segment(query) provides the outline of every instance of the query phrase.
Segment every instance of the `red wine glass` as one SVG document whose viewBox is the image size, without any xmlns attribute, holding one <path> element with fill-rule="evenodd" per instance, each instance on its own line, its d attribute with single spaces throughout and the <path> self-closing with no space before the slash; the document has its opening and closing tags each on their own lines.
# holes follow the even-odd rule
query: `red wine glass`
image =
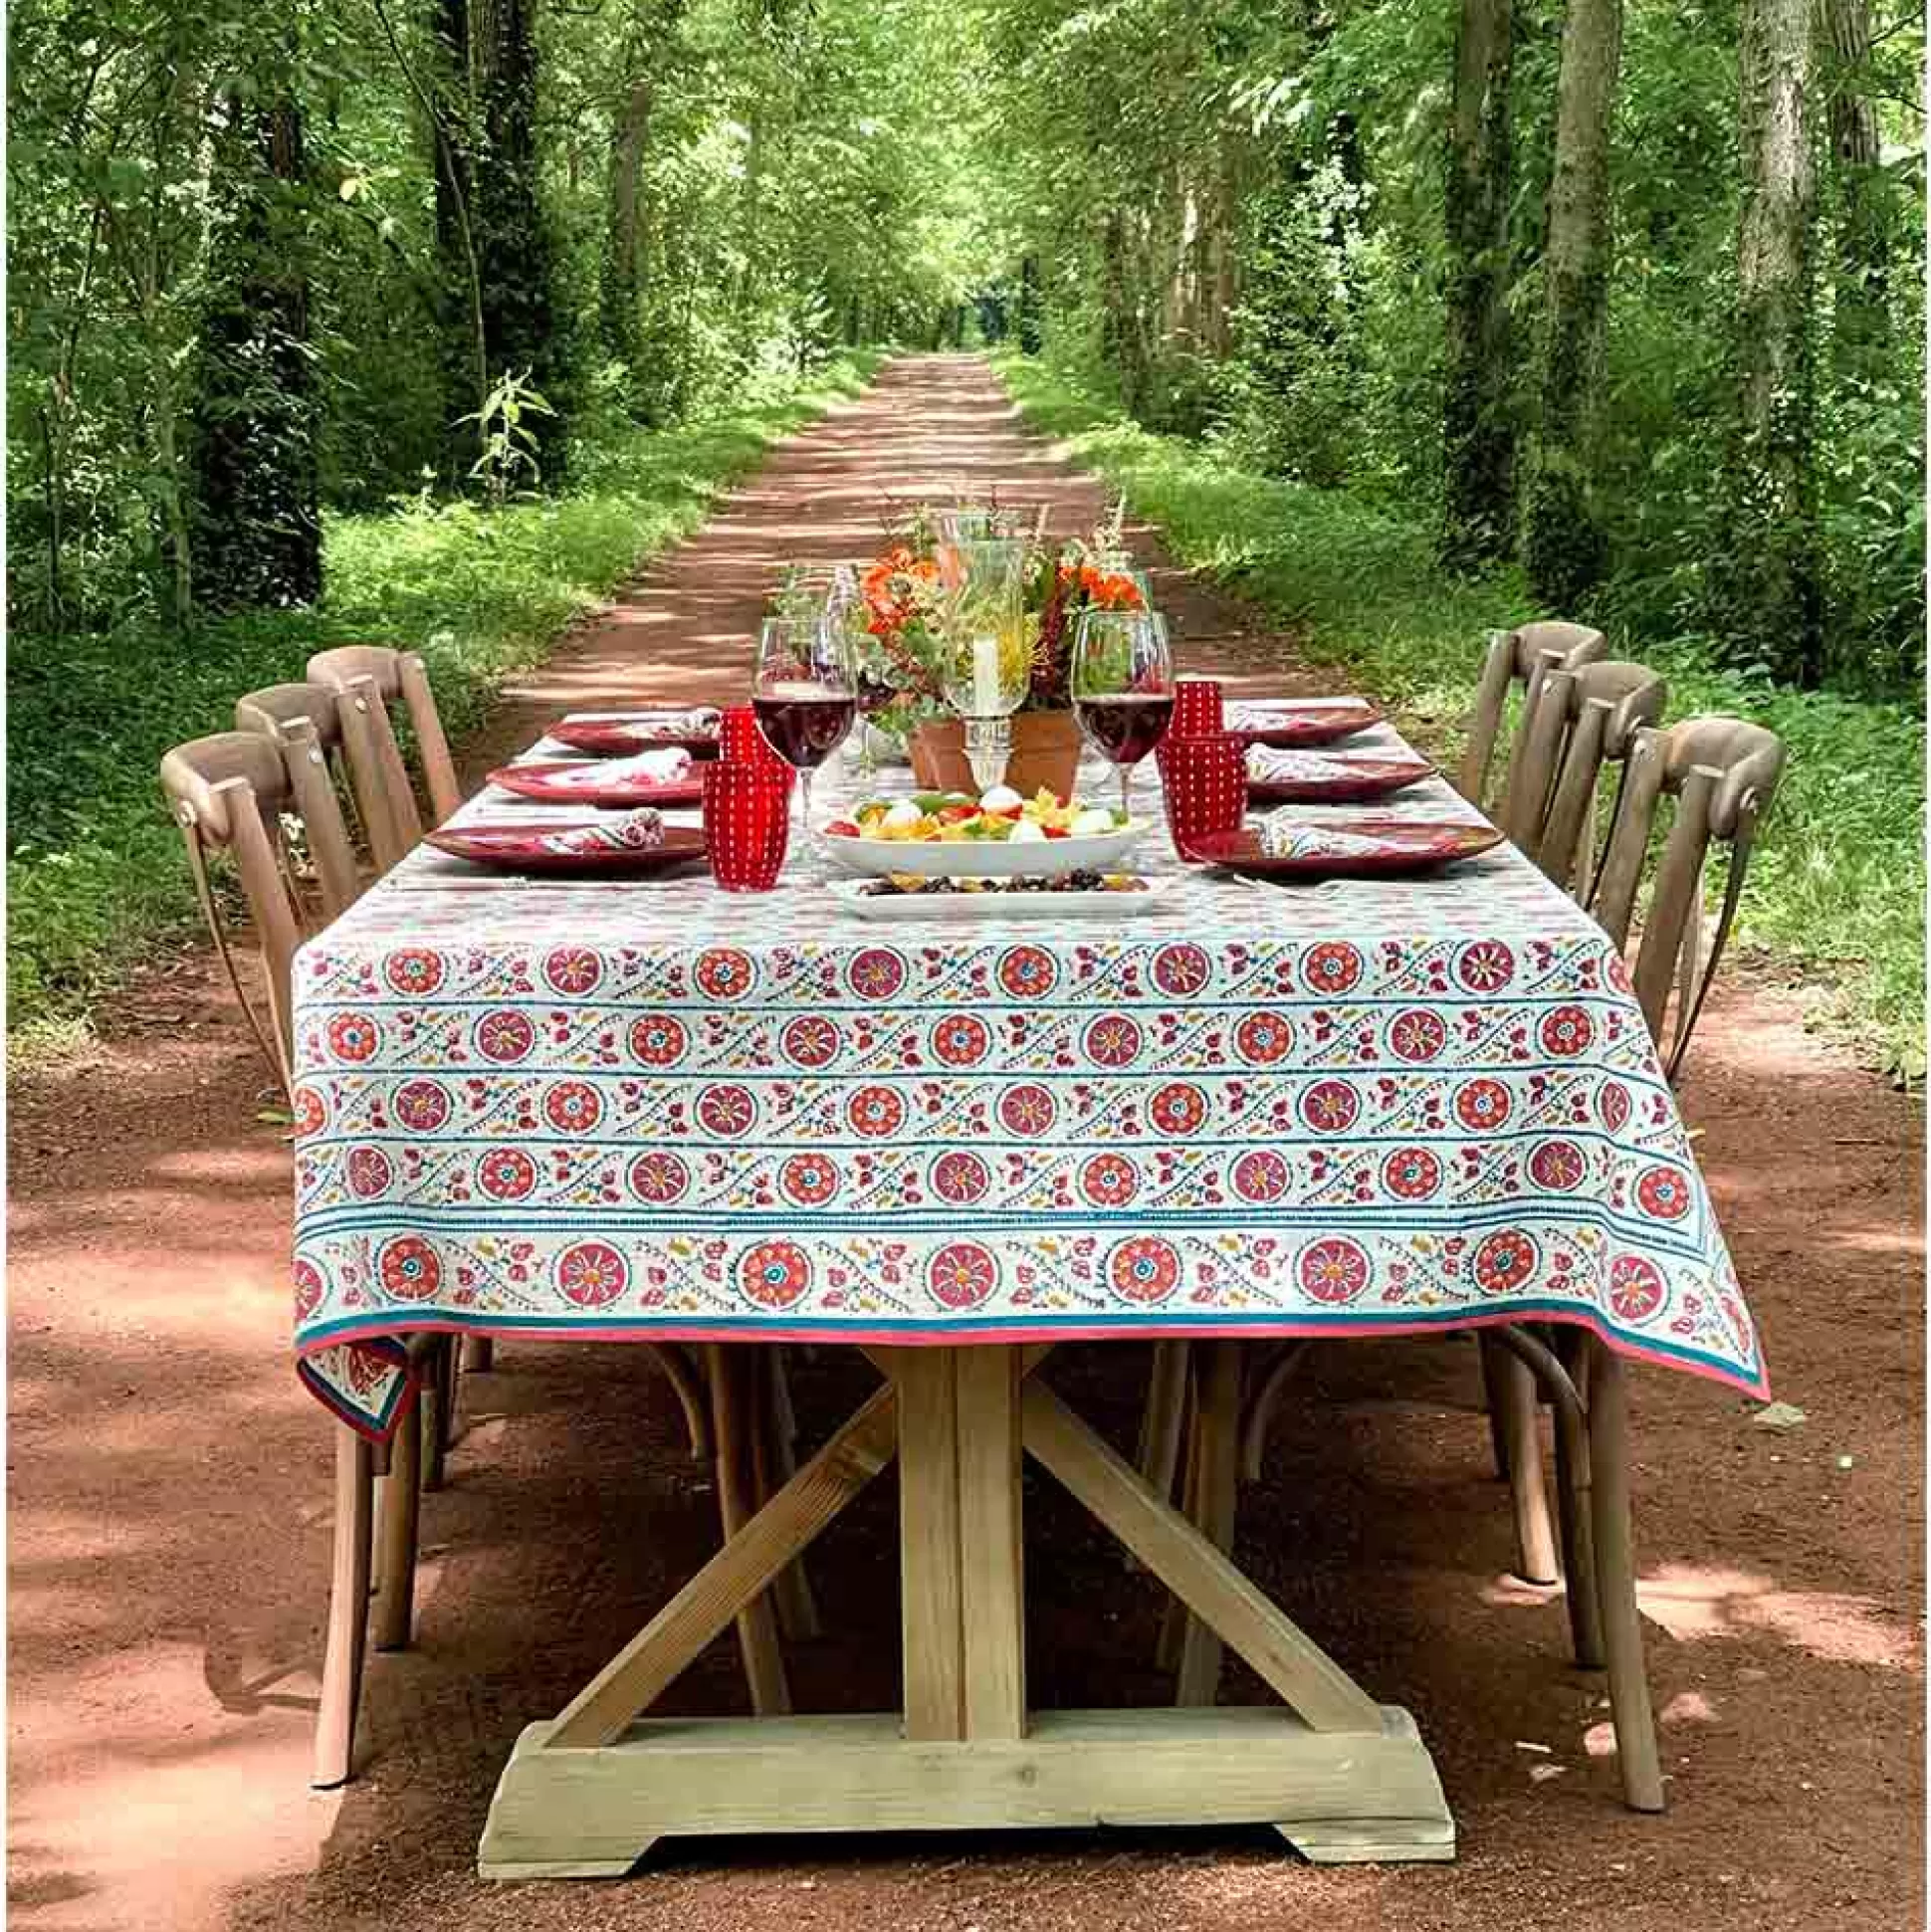
<svg viewBox="0 0 1931 1932">
<path fill-rule="evenodd" d="M 1092 749 L 1120 770 L 1122 809 L 1131 815 L 1130 792 L 1133 767 L 1157 746 L 1171 723 L 1176 695 L 1173 653 L 1164 618 L 1152 611 L 1087 609 L 1078 620 L 1070 676 L 1070 691 L 1079 725 Z"/>
<path fill-rule="evenodd" d="M 772 749 L 799 772 L 800 826 L 809 830 L 811 772 L 847 738 L 858 706 L 856 669 L 850 640 L 843 627 L 822 617 L 780 616 L 766 619 L 762 626 L 751 701 L 761 731 Z"/>
</svg>

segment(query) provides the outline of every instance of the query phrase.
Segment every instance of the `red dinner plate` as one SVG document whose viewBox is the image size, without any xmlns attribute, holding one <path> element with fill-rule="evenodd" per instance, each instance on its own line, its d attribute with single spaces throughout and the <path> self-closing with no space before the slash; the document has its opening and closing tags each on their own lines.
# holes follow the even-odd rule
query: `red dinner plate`
<svg viewBox="0 0 1931 1932">
<path fill-rule="evenodd" d="M 707 848 L 704 832 L 698 828 L 665 827 L 662 845 L 646 848 L 606 846 L 568 851 L 549 848 L 542 842 L 563 835 L 602 829 L 593 823 L 557 824 L 480 824 L 462 828 L 447 827 L 427 834 L 427 843 L 454 856 L 501 870 L 571 875 L 648 874 L 704 857 Z"/>
<path fill-rule="evenodd" d="M 558 743 L 593 756 L 628 756 L 654 750 L 683 748 L 699 758 L 717 755 L 718 740 L 716 732 L 661 736 L 642 720 L 610 720 L 560 721 L 548 728 L 547 736 Z"/>
<path fill-rule="evenodd" d="M 1502 832 L 1488 825 L 1417 823 L 1403 820 L 1364 817 L 1331 822 L 1334 830 L 1376 840 L 1379 849 L 1346 854 L 1314 853 L 1287 858 L 1266 852 L 1256 827 L 1245 826 L 1234 832 L 1202 836 L 1187 842 L 1186 857 L 1260 876 L 1300 879 L 1389 876 L 1423 871 L 1486 853 L 1502 841 Z"/>
<path fill-rule="evenodd" d="M 694 774 L 685 780 L 668 784 L 641 778 L 599 777 L 600 766 L 587 761 L 536 761 L 498 769 L 489 773 L 489 782 L 516 794 L 549 803 L 570 803 L 601 807 L 667 806 L 700 803 L 703 795 L 702 780 Z"/>
<path fill-rule="evenodd" d="M 1335 803 L 1365 802 L 1388 796 L 1432 774 L 1433 766 L 1419 757 L 1363 753 L 1346 754 L 1347 772 L 1309 778 L 1248 776 L 1248 797 L 1255 802 L 1321 801 Z"/>
<path fill-rule="evenodd" d="M 1364 699 L 1337 702 L 1231 700 L 1226 707 L 1227 732 L 1248 742 L 1278 749 L 1302 748 L 1332 743 L 1380 722 L 1381 710 Z M 1267 714 L 1266 723 L 1256 723 L 1251 714 Z"/>
</svg>

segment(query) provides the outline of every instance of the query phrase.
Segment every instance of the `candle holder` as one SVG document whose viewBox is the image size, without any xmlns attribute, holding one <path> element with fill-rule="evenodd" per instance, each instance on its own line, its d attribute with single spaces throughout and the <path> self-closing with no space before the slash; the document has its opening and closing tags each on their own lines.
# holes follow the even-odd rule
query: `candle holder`
<svg viewBox="0 0 1931 1932">
<path fill-rule="evenodd" d="M 1009 716 L 969 717 L 964 719 L 965 751 L 976 786 L 981 794 L 1004 780 L 1012 744 L 1012 730 Z"/>
<path fill-rule="evenodd" d="M 966 754 L 980 792 L 1002 782 L 1011 747 L 1011 715 L 1024 701 L 1031 677 L 1023 607 L 1024 543 L 1006 538 L 962 538 L 943 546 L 939 561 L 944 594 L 944 623 L 950 662 L 943 689 L 946 701 L 963 721 Z"/>
</svg>

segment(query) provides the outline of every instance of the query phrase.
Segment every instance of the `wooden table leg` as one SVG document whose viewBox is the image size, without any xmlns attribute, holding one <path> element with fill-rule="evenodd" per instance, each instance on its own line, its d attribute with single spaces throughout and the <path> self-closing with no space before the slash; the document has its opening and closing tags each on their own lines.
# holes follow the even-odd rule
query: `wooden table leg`
<svg viewBox="0 0 1931 1932">
<path fill-rule="evenodd" d="M 1517 1575 L 1530 1584 L 1551 1585 L 1559 1581 L 1554 1534 L 1543 1473 L 1534 1376 L 1525 1363 L 1485 1337 L 1483 1346 L 1492 1352 L 1491 1386 L 1506 1461 L 1514 1518 L 1517 1552 Z"/>
<path fill-rule="evenodd" d="M 413 1606 L 419 1522 L 423 1414 L 421 1401 L 417 1398 L 402 1417 L 391 1438 L 388 1475 L 383 1479 L 378 1518 L 380 1545 L 380 1578 L 373 1614 L 373 1646 L 384 1651 L 408 1648 L 413 1634 Z"/>
<path fill-rule="evenodd" d="M 706 1348 L 707 1379 L 710 1387 L 717 1494 L 724 1539 L 729 1543 L 751 1518 L 754 1479 L 750 1442 L 757 1421 L 750 1345 L 727 1346 L 708 1344 Z M 791 1703 L 770 1594 L 762 1591 L 740 1609 L 736 1621 L 752 1712 L 760 1717 L 788 1711 Z"/>
<path fill-rule="evenodd" d="M 905 1736 L 914 1740 L 958 1740 L 965 1736 L 964 1674 L 956 1353 L 948 1348 L 895 1350 L 892 1373 L 899 1392 L 899 1449 L 901 1500 L 901 1567 Z"/>
<path fill-rule="evenodd" d="M 1205 1343 L 1195 1426 L 1196 1490 L 1194 1525 L 1222 1553 L 1232 1549 L 1237 1501 L 1240 1407 L 1240 1345 L 1227 1339 Z M 1206 1706 L 1214 1704 L 1222 1657 L 1221 1639 L 1200 1617 L 1189 1615 L 1181 1643 L 1175 1702 L 1183 1706 Z"/>
<path fill-rule="evenodd" d="M 352 1776 L 354 1734 L 367 1634 L 372 1525 L 371 1449 L 367 1439 L 345 1424 L 336 1424 L 332 1576 L 321 1695 L 318 1711 L 312 1784 L 320 1790 L 337 1787 Z"/>
<path fill-rule="evenodd" d="M 960 1507 L 965 1727 L 968 1738 L 1017 1740 L 1026 1734 L 1021 1452 L 1018 1400 L 1021 1377 L 1015 1350 L 1003 1346 L 959 1351 L 956 1371 L 958 1471 Z"/>
</svg>

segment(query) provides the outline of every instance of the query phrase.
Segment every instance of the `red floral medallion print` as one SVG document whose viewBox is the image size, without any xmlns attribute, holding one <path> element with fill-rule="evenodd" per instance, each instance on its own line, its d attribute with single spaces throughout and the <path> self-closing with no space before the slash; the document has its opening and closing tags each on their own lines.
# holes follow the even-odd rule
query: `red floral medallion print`
<svg viewBox="0 0 1931 1932">
<path fill-rule="evenodd" d="M 934 1056 L 948 1067 L 963 1068 L 976 1065 L 985 1058 L 990 1048 L 991 1038 L 989 1030 L 983 1022 L 970 1014 L 951 1014 L 938 1021 L 932 1030 L 931 1043 Z"/>
<path fill-rule="evenodd" d="M 477 1183 L 483 1193 L 493 1201 L 514 1201 L 528 1197 L 536 1185 L 536 1172 L 534 1162 L 522 1150 L 512 1147 L 495 1147 L 486 1151 L 479 1161 L 477 1171 Z"/>
<path fill-rule="evenodd" d="M 1609 1301 L 1611 1310 L 1618 1320 L 1639 1323 L 1654 1317 L 1665 1300 L 1665 1286 L 1659 1271 L 1649 1260 L 1638 1256 L 1620 1255 L 1612 1260 L 1609 1281 Z"/>
<path fill-rule="evenodd" d="M 682 1198 L 689 1186 L 689 1169 L 681 1157 L 666 1150 L 651 1150 L 637 1157 L 630 1165 L 627 1178 L 630 1191 L 637 1198 L 655 1205 L 668 1205 Z"/>
<path fill-rule="evenodd" d="M 1421 1147 L 1406 1147 L 1395 1150 L 1383 1164 L 1383 1182 L 1388 1191 L 1400 1199 L 1415 1200 L 1428 1198 L 1438 1190 L 1441 1179 L 1440 1163 L 1431 1151 Z"/>
<path fill-rule="evenodd" d="M 1164 1088 L 1155 1096 L 1151 1110 L 1154 1124 L 1162 1134 L 1172 1137 L 1182 1137 L 1196 1134 L 1205 1123 L 1207 1116 L 1207 1101 L 1201 1089 L 1188 1083 L 1175 1083 Z"/>
<path fill-rule="evenodd" d="M 445 975 L 444 964 L 439 954 L 427 948 L 405 948 L 389 954 L 384 966 L 384 978 L 393 991 L 406 998 L 421 998 L 433 993 L 442 982 Z"/>
<path fill-rule="evenodd" d="M 1529 1163 L 1531 1179 L 1541 1187 L 1551 1191 L 1568 1192 L 1580 1185 L 1587 1174 L 1587 1163 L 1581 1148 L 1574 1142 L 1564 1139 L 1545 1141 L 1535 1151 Z"/>
<path fill-rule="evenodd" d="M 1180 1255 L 1171 1242 L 1155 1236 L 1141 1236 L 1121 1242 L 1112 1250 L 1107 1263 L 1108 1280 L 1115 1294 L 1127 1302 L 1145 1305 L 1165 1301 L 1179 1286 L 1181 1270 Z"/>
<path fill-rule="evenodd" d="M 784 1162 L 779 1175 L 779 1184 L 785 1195 L 798 1204 L 816 1206 L 832 1198 L 839 1186 L 839 1170 L 829 1157 L 816 1153 L 792 1156 Z"/>
<path fill-rule="evenodd" d="M 1185 998 L 1200 992 L 1208 982 L 1211 974 L 1211 963 L 1202 948 L 1188 943 L 1164 946 L 1154 958 L 1151 973 L 1155 986 L 1170 997 Z"/>
<path fill-rule="evenodd" d="M 361 1013 L 339 1014 L 327 1024 L 326 1036 L 329 1053 L 335 1060 L 349 1064 L 363 1064 L 373 1057 L 379 1044 L 379 1031 L 374 1021 Z"/>
<path fill-rule="evenodd" d="M 905 1117 L 905 1102 L 896 1090 L 882 1086 L 867 1086 L 853 1096 L 848 1105 L 847 1118 L 853 1132 L 867 1139 L 884 1139 L 896 1134 L 903 1125 Z"/>
<path fill-rule="evenodd" d="M 1515 960 L 1509 946 L 1494 940 L 1478 940 L 1463 948 L 1456 965 L 1457 975 L 1464 986 L 1477 993 L 1488 994 L 1499 992 L 1511 982 L 1515 973 Z"/>
<path fill-rule="evenodd" d="M 1455 1115 L 1464 1128 L 1474 1134 L 1497 1133 L 1506 1123 L 1513 1108 L 1509 1090 L 1498 1081 L 1484 1078 L 1466 1082 L 1457 1090 L 1454 1101 Z"/>
<path fill-rule="evenodd" d="M 1005 992 L 1014 999 L 1034 1000 L 1044 998 L 1052 991 L 1058 980 L 1058 967 L 1050 955 L 1036 946 L 1015 946 L 1002 955 L 998 964 L 997 977 Z"/>
<path fill-rule="evenodd" d="M 769 1309 L 788 1309 L 801 1299 L 809 1287 L 811 1275 L 810 1262 L 801 1248 L 789 1241 L 772 1241 L 753 1246 L 741 1257 L 738 1267 L 739 1289 L 753 1303 Z"/>
<path fill-rule="evenodd" d="M 907 964 L 898 953 L 886 948 L 865 948 L 853 957 L 848 968 L 847 977 L 852 991 L 861 998 L 875 1003 L 889 1000 L 901 990 L 907 978 Z"/>
<path fill-rule="evenodd" d="M 956 1242 L 943 1247 L 930 1258 L 927 1270 L 928 1287 L 935 1300 L 948 1309 L 963 1310 L 978 1306 L 989 1298 L 997 1284 L 997 1265 L 986 1249 L 976 1243 Z"/>
<path fill-rule="evenodd" d="M 696 961 L 694 978 L 699 989 L 713 1000 L 735 1000 L 749 990 L 753 981 L 754 971 L 749 956 L 738 949 L 720 948 L 705 951 Z"/>
<path fill-rule="evenodd" d="M 296 1089 L 292 1100 L 293 1130 L 298 1139 L 312 1136 L 321 1132 L 326 1123 L 326 1106 L 321 1092 L 313 1086 L 303 1085 Z"/>
<path fill-rule="evenodd" d="M 1091 1022 L 1083 1035 L 1082 1050 L 1087 1060 L 1094 1066 L 1115 1070 L 1131 1065 L 1138 1057 L 1143 1041 L 1142 1031 L 1138 1023 L 1124 1014 L 1107 1014 Z"/>
<path fill-rule="evenodd" d="M 603 965 L 596 953 L 585 947 L 566 947 L 550 952 L 544 962 L 543 976 L 554 992 L 567 997 L 581 997 L 594 989 L 603 976 Z"/>
<path fill-rule="evenodd" d="M 630 1056 L 641 1064 L 655 1068 L 671 1067 L 682 1059 L 688 1048 L 688 1032 L 679 1020 L 667 1014 L 651 1014 L 632 1023 L 628 1036 Z"/>
<path fill-rule="evenodd" d="M 1243 1155 L 1234 1165 L 1231 1178 L 1233 1189 L 1243 1199 L 1260 1205 L 1280 1200 L 1290 1185 L 1290 1173 L 1285 1158 L 1270 1150 L 1256 1150 Z"/>
<path fill-rule="evenodd" d="M 602 1100 L 595 1088 L 582 1081 L 564 1081 L 550 1087 L 544 1098 L 543 1107 L 546 1119 L 557 1133 L 573 1136 L 583 1136 L 594 1132 L 600 1121 L 603 1110 Z"/>
<path fill-rule="evenodd" d="M 1341 942 L 1323 942 L 1310 949 L 1303 964 L 1303 976 L 1310 991 L 1321 996 L 1338 997 L 1353 989 L 1360 979 L 1363 969 L 1363 958 L 1357 947 Z"/>
<path fill-rule="evenodd" d="M 991 1183 L 987 1164 L 977 1155 L 968 1151 L 957 1150 L 941 1156 L 931 1170 L 931 1187 L 941 1200 L 954 1205 L 969 1205 L 983 1197 Z"/>
<path fill-rule="evenodd" d="M 1538 1246 L 1526 1232 L 1509 1228 L 1490 1235 L 1477 1248 L 1472 1265 L 1476 1284 L 1487 1294 L 1506 1294 L 1522 1287 L 1535 1273 L 1539 1258 Z"/>
<path fill-rule="evenodd" d="M 601 1308 L 620 1297 L 628 1282 L 628 1266 L 621 1254 L 608 1243 L 594 1240 L 577 1243 L 561 1253 L 556 1262 L 556 1285 L 566 1300 L 579 1308 Z"/>
<path fill-rule="evenodd" d="M 384 1194 L 390 1186 L 393 1172 L 388 1158 L 378 1147 L 362 1146 L 351 1150 L 346 1165 L 346 1177 L 350 1192 L 362 1199 L 370 1199 Z"/>
<path fill-rule="evenodd" d="M 1580 1006 L 1564 1005 L 1551 1010 L 1540 1023 L 1539 1036 L 1543 1050 L 1553 1057 L 1574 1057 L 1586 1051 L 1594 1038 L 1594 1026 L 1589 1014 Z"/>
<path fill-rule="evenodd" d="M 428 1135 L 439 1131 L 450 1115 L 450 1101 L 446 1090 L 434 1080 L 416 1079 L 408 1082 L 396 1092 L 393 1109 L 397 1122 L 412 1133 Z"/>
<path fill-rule="evenodd" d="M 999 1101 L 998 1112 L 1001 1125 L 1007 1133 L 1021 1139 L 1037 1139 L 1049 1133 L 1056 1121 L 1057 1104 L 1049 1089 L 1034 1083 L 1023 1083 L 1007 1090 Z"/>
<path fill-rule="evenodd" d="M 1598 1115 L 1607 1131 L 1612 1135 L 1619 1134 L 1630 1118 L 1631 1104 L 1627 1090 L 1621 1083 L 1613 1080 L 1606 1080 L 1600 1090 L 1597 1099 Z"/>
<path fill-rule="evenodd" d="M 1688 1180 L 1680 1170 L 1660 1164 L 1644 1171 L 1637 1181 L 1637 1197 L 1643 1211 L 1651 1217 L 1660 1220 L 1678 1220 L 1689 1212 L 1693 1196 Z"/>
<path fill-rule="evenodd" d="M 742 1085 L 726 1084 L 707 1087 L 699 1096 L 695 1110 L 697 1121 L 707 1132 L 720 1138 L 736 1138 L 748 1132 L 757 1117 L 757 1103 L 751 1092 Z"/>
<path fill-rule="evenodd" d="M 1079 1181 L 1082 1195 L 1095 1206 L 1115 1208 L 1128 1204 L 1139 1191 L 1139 1176 L 1135 1164 L 1127 1157 L 1112 1152 L 1091 1157 L 1081 1168 Z"/>
<path fill-rule="evenodd" d="M 824 1015 L 802 1015 L 787 1023 L 780 1037 L 780 1050 L 793 1065 L 814 1070 L 826 1066 L 838 1055 L 839 1035 L 836 1025 Z"/>
<path fill-rule="evenodd" d="M 1331 1305 L 1353 1302 L 1365 1292 L 1373 1275 L 1366 1252 L 1353 1240 L 1337 1237 L 1317 1241 L 1302 1251 L 1297 1270 L 1301 1288 L 1312 1300 Z"/>
<path fill-rule="evenodd" d="M 1625 995 L 1633 995 L 1633 982 L 1624 961 L 1618 956 L 1611 956 L 1606 972 L 1609 985 L 1615 990 Z"/>
<path fill-rule="evenodd" d="M 1252 1065 L 1273 1065 L 1289 1054 L 1293 1044 L 1293 1029 L 1287 1017 L 1274 1012 L 1257 1011 L 1248 1014 L 1239 1021 L 1234 1031 L 1234 1047 L 1241 1059 Z"/>
<path fill-rule="evenodd" d="M 321 1272 L 314 1263 L 305 1258 L 295 1261 L 293 1273 L 295 1319 L 299 1323 L 309 1320 L 321 1305 L 325 1294 L 325 1282 Z"/>
<path fill-rule="evenodd" d="M 1360 1111 L 1360 1099 L 1355 1089 L 1346 1082 L 1338 1080 L 1323 1080 L 1308 1089 L 1301 1098 L 1300 1113 L 1304 1125 L 1315 1134 L 1345 1134 L 1353 1125 Z"/>
<path fill-rule="evenodd" d="M 1412 1064 L 1429 1062 L 1439 1057 L 1447 1043 L 1447 1027 L 1439 1015 L 1424 1008 L 1413 1008 L 1397 1014 L 1390 1026 L 1388 1040 L 1390 1050 L 1401 1061 Z"/>
<path fill-rule="evenodd" d="M 377 1273 L 382 1289 L 390 1296 L 401 1300 L 420 1301 L 432 1299 L 440 1288 L 441 1264 L 429 1242 L 414 1236 L 400 1236 L 386 1243 L 378 1253 Z"/>
<path fill-rule="evenodd" d="M 483 1058 L 495 1064 L 511 1064 L 521 1062 L 531 1054 L 536 1044 L 536 1030 L 532 1021 L 521 1012 L 505 1009 L 486 1014 L 477 1023 L 475 1031 L 476 1049 Z"/>
</svg>

